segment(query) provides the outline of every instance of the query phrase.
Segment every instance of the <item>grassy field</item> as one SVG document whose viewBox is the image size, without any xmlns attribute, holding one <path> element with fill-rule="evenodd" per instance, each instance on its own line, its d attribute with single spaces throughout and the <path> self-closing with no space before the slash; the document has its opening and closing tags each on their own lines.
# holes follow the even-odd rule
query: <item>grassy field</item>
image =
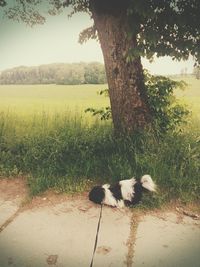
<svg viewBox="0 0 200 267">
<path fill-rule="evenodd" d="M 99 91 L 107 88 L 107 85 L 0 85 L 0 112 L 9 112 L 21 115 L 31 115 L 41 113 L 46 113 L 50 114 L 68 112 L 81 112 L 85 109 L 91 106 L 100 107 L 107 106 L 109 102 L 108 98 L 98 95 Z"/>
<path fill-rule="evenodd" d="M 189 109 L 193 114 L 195 117 L 200 119 L 200 80 L 198 80 L 191 76 L 187 77 L 180 77 L 175 79 L 173 79 L 178 81 L 182 80 L 186 82 L 187 84 L 184 90 L 177 90 L 175 93 L 175 95 L 185 103 L 187 104 Z"/>
<path fill-rule="evenodd" d="M 95 108 L 109 106 L 109 99 L 103 96 L 99 96 L 98 92 L 107 88 L 106 84 L 103 85 L 0 85 L 0 112 L 8 112 L 20 115 L 29 115 L 46 113 L 51 114 L 67 112 L 81 112 L 91 106 Z M 197 116 L 200 116 L 200 81 L 191 76 L 172 78 L 175 80 L 184 80 L 187 84 L 184 90 L 176 90 L 175 95 L 188 105 L 189 109 Z"/>
<path fill-rule="evenodd" d="M 199 136 L 200 128 L 200 81 L 193 78 L 188 77 L 183 79 L 189 84 L 184 91 L 176 90 L 175 95 L 190 107 L 193 117 L 188 117 L 188 125 L 183 125 L 180 133 L 172 133 L 159 140 L 150 133 L 138 134 L 126 139 L 115 138 L 112 133 L 112 126 L 110 122 L 103 122 L 97 119 L 91 119 L 91 115 L 83 112 L 87 107 L 102 107 L 108 105 L 109 100 L 103 96 L 99 96 L 97 92 L 106 88 L 106 85 L 82 85 L 76 86 L 54 85 L 12 85 L 0 86 L 0 176 L 27 175 L 31 194 L 37 194 L 49 188 L 54 188 L 59 191 L 71 192 L 84 190 L 96 182 L 113 182 L 120 179 L 134 176 L 139 177 L 145 173 L 150 173 L 159 186 L 161 194 L 147 200 L 148 205 L 156 206 L 172 198 L 188 201 L 193 201 L 199 199 L 200 185 L 200 140 Z"/>
</svg>

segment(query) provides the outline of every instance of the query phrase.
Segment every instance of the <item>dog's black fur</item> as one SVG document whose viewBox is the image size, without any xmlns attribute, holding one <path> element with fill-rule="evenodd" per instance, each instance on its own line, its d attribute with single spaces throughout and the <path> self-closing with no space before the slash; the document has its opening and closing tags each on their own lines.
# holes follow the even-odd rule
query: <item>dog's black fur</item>
<svg viewBox="0 0 200 267">
<path fill-rule="evenodd" d="M 96 187 L 92 187 L 94 188 L 90 191 L 89 196 L 90 201 L 92 201 L 97 204 L 101 204 L 103 199 L 105 198 L 105 189 L 100 186 L 94 186 Z"/>
<path fill-rule="evenodd" d="M 142 183 L 139 181 L 135 181 L 132 190 L 134 192 L 131 201 L 123 198 L 122 193 L 121 186 L 120 182 L 117 183 L 113 185 L 109 185 L 108 189 L 112 194 L 112 195 L 116 200 L 117 201 L 123 201 L 125 206 L 130 206 L 135 205 L 139 203 L 142 197 L 143 192 L 148 191 L 147 189 L 143 187 Z M 105 189 L 101 186 L 96 186 L 92 188 L 92 189 L 89 193 L 89 199 L 95 203 L 98 204 L 102 204 L 106 194 Z"/>
</svg>

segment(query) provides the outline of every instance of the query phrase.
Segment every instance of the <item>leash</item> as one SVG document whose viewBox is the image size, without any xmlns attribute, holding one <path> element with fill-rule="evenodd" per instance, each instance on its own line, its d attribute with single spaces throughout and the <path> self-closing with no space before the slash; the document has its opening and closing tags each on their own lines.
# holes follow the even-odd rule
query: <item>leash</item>
<svg viewBox="0 0 200 267">
<path fill-rule="evenodd" d="M 102 209 L 103 205 L 101 203 L 101 208 L 99 218 L 97 229 L 95 241 L 93 253 L 91 262 L 90 267 L 94 266 L 93 265 L 94 256 L 95 254 L 98 241 L 98 237 L 100 225 L 102 214 Z"/>
</svg>

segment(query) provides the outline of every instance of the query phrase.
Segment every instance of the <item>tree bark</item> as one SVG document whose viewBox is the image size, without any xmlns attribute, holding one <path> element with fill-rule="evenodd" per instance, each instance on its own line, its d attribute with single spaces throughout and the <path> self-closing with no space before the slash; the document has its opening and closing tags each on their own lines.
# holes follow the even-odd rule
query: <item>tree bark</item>
<svg viewBox="0 0 200 267">
<path fill-rule="evenodd" d="M 127 33 L 131 32 L 126 13 L 126 9 L 120 8 L 114 13 L 105 11 L 103 12 L 99 11 L 96 7 L 91 5 L 92 16 L 96 27 L 104 58 L 109 90 L 110 101 L 114 128 L 117 133 L 121 133 L 130 134 L 139 129 L 143 129 L 148 125 L 151 120 L 150 110 L 148 106 L 147 97 L 144 85 L 143 71 L 140 57 L 136 57 L 130 62 L 127 61 L 127 55 L 130 49 L 131 48 L 136 47 L 136 37 L 128 38 Z"/>
</svg>

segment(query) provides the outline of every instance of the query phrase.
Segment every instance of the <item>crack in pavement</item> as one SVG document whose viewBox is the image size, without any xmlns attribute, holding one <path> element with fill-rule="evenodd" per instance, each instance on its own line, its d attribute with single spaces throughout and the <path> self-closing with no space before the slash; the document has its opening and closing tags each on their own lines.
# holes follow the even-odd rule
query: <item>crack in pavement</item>
<svg viewBox="0 0 200 267">
<path fill-rule="evenodd" d="M 127 267 L 132 267 L 133 265 L 134 250 L 136 238 L 136 235 L 139 222 L 139 215 L 132 212 L 131 218 L 130 221 L 130 232 L 129 237 L 126 244 L 128 248 L 128 252 L 127 254 L 125 263 Z"/>
<path fill-rule="evenodd" d="M 22 209 L 20 207 L 16 212 L 5 221 L 0 227 L 0 233 L 11 223 L 12 223 L 14 219 L 18 216 Z"/>
</svg>

